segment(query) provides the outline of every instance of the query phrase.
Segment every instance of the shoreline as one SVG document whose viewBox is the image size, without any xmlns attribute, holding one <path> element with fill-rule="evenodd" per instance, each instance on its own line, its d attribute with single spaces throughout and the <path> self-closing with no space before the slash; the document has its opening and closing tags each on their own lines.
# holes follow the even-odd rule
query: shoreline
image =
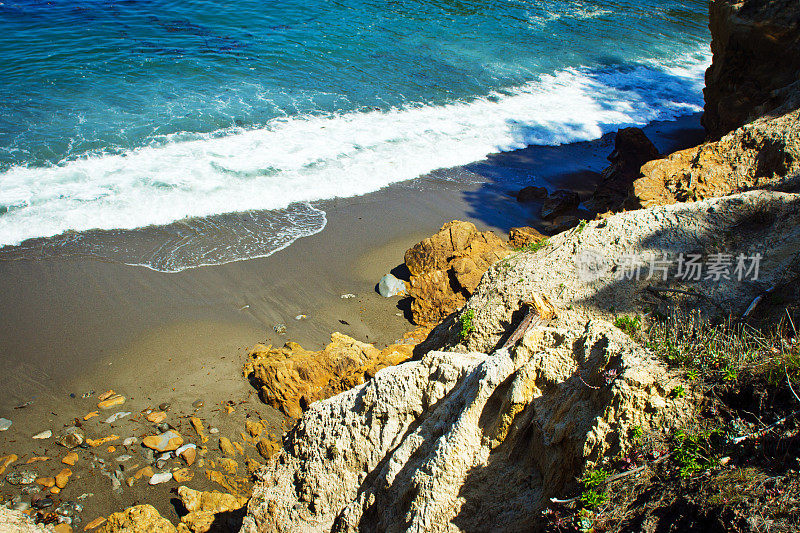
<svg viewBox="0 0 800 533">
<path fill-rule="evenodd" d="M 532 183 L 552 189 L 571 188 L 583 196 L 592 191 L 613 147 L 613 133 L 598 140 L 554 147 L 536 146 L 493 156 L 466 166 L 446 169 L 359 197 L 332 200 L 315 204 L 327 213 L 328 224 L 320 233 L 299 239 L 286 248 L 268 257 L 168 273 L 89 258 L 1 261 L 0 350 L 7 379 L 5 394 L 0 398 L 0 416 L 13 420 L 13 427 L 0 434 L 0 454 L 41 455 L 41 444 L 29 436 L 49 428 L 56 432 L 71 419 L 86 414 L 87 403 L 68 395 L 113 388 L 126 394 L 133 407 L 170 403 L 174 412 L 192 413 L 192 401 L 203 400 L 202 410 L 223 433 L 242 427 L 240 419 L 225 419 L 218 408 L 227 401 L 245 402 L 240 414 L 255 410 L 277 429 L 282 417 L 259 401 L 254 390 L 240 374 L 247 348 L 258 342 L 278 345 L 292 339 L 308 349 L 320 349 L 335 330 L 382 348 L 413 328 L 404 318 L 395 298 L 384 299 L 373 290 L 380 277 L 402 263 L 404 251 L 452 219 L 470 220 L 481 230 L 506 231 L 512 227 L 530 225 L 546 231 L 538 217 L 538 204 L 520 204 L 512 197 L 514 191 Z M 670 122 L 651 124 L 643 128 L 662 154 L 699 143 L 702 139 L 698 113 Z M 97 492 L 109 481 L 99 475 L 91 514 L 102 515 L 127 507 L 132 499 L 145 497 L 168 518 L 174 518 L 169 495 L 146 485 L 119 498 Z M 277 335 L 272 328 L 281 322 L 287 326 L 286 335 Z M 13 408 L 33 399 L 35 403 L 24 409 Z M 341 299 L 346 293 L 356 294 L 355 298 Z M 293 317 L 303 314 L 308 318 L 298 321 Z"/>
</svg>

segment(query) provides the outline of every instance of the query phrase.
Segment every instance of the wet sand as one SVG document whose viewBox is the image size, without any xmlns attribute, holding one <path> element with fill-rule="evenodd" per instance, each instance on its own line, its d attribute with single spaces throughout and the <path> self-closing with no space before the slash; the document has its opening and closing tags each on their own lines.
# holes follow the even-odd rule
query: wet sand
<svg viewBox="0 0 800 533">
<path fill-rule="evenodd" d="M 538 216 L 541 203 L 519 204 L 512 193 L 529 184 L 575 189 L 585 198 L 593 189 L 613 145 L 613 135 L 595 141 L 556 147 L 534 147 L 495 156 L 463 167 L 443 170 L 360 197 L 315 203 L 327 213 L 328 224 L 322 232 L 299 240 L 270 257 L 168 273 L 86 257 L 0 261 L 0 367 L 4 385 L 0 398 L 0 416 L 13 420 L 12 428 L 0 434 L 0 456 L 14 453 L 20 456 L 50 455 L 56 459 L 28 466 L 46 476 L 58 471 L 65 450 L 48 441 L 32 441 L 31 436 L 46 429 L 57 432 L 95 408 L 96 398 L 81 399 L 82 393 L 114 389 L 128 398 L 120 409 L 134 414 L 111 428 L 99 421 L 116 411 L 109 411 L 84 424 L 88 433 L 142 436 L 152 431 L 138 413 L 166 401 L 171 404 L 169 421 L 192 437 L 185 415 L 194 413 L 233 439 L 243 430 L 245 416 L 264 418 L 277 436 L 283 418 L 260 402 L 240 370 L 248 347 L 258 342 L 281 345 L 291 339 L 310 349 L 322 348 L 334 330 L 384 347 L 412 328 L 396 298 L 384 299 L 374 291 L 378 278 L 402 263 L 404 251 L 451 219 L 471 220 L 480 228 L 506 231 L 514 226 L 531 225 L 547 231 Z M 148 488 L 142 481 L 119 496 L 110 492 L 110 479 L 86 470 L 57 497 L 64 501 L 92 491 L 85 501 L 85 522 L 144 500 L 155 505 L 168 519 L 177 519 L 170 491 L 177 482 Z M 699 115 L 676 122 L 652 124 L 645 130 L 663 153 L 700 142 Z M 189 487 L 221 489 L 197 474 Z M 17 487 L 3 484 L 0 491 L 5 499 L 20 492 Z M 223 402 L 235 403 L 236 413 L 224 415 Z M 272 329 L 278 323 L 286 324 L 286 334 L 278 335 Z M 121 454 L 101 449 L 107 462 Z M 198 399 L 205 403 L 198 411 L 190 405 Z M 356 298 L 340 298 L 351 292 Z M 14 408 L 32 400 L 28 407 Z"/>
</svg>

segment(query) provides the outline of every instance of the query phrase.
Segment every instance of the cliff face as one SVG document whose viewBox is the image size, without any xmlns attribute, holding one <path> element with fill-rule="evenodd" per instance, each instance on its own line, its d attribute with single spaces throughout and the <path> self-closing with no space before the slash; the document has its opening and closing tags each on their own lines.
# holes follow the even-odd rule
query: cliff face
<svg viewBox="0 0 800 533">
<path fill-rule="evenodd" d="M 797 91 L 800 68 L 800 3 L 795 0 L 711 0 L 710 5 L 710 26 L 712 37 L 713 64 L 706 73 L 706 86 L 704 93 L 706 102 L 703 123 L 711 139 L 715 141 L 727 133 L 771 111 L 782 104 L 790 91 Z"/>
</svg>

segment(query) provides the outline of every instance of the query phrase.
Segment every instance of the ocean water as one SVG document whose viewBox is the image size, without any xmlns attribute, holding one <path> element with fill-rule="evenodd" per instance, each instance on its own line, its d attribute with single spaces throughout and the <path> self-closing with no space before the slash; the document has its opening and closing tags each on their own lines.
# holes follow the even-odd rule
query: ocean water
<svg viewBox="0 0 800 533">
<path fill-rule="evenodd" d="M 315 201 L 358 195 L 435 170 L 476 161 L 489 154 L 536 144 L 558 144 L 593 139 L 620 127 L 673 118 L 701 110 L 703 73 L 710 61 L 706 0 L 335 0 L 265 2 L 253 0 L 205 0 L 0 0 L 0 247 L 98 255 L 167 272 L 267 255 L 325 227 L 325 215 Z M 147 228 L 134 240 L 127 230 Z"/>
</svg>

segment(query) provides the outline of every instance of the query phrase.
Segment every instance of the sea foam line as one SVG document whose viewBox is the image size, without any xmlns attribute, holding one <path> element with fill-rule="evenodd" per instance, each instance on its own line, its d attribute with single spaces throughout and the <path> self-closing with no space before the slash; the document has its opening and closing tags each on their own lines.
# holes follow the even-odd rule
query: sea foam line
<svg viewBox="0 0 800 533">
<path fill-rule="evenodd" d="M 702 109 L 702 71 L 709 62 L 708 54 L 693 56 L 668 68 L 643 65 L 592 72 L 575 68 L 542 77 L 523 86 L 474 99 L 437 106 L 418 105 L 384 111 L 356 112 L 338 115 L 279 118 L 258 129 L 195 136 L 192 140 L 169 141 L 116 155 L 95 155 L 45 168 L 14 167 L 0 175 L 0 210 L 0 245 L 15 245 L 32 238 L 93 229 L 127 229 L 166 224 L 192 217 L 204 217 L 225 213 L 284 208 L 294 203 L 365 194 L 395 182 L 412 179 L 433 170 L 472 162 L 492 153 L 516 149 L 531 144 L 559 144 L 594 139 L 615 128 L 673 118 Z"/>
</svg>

